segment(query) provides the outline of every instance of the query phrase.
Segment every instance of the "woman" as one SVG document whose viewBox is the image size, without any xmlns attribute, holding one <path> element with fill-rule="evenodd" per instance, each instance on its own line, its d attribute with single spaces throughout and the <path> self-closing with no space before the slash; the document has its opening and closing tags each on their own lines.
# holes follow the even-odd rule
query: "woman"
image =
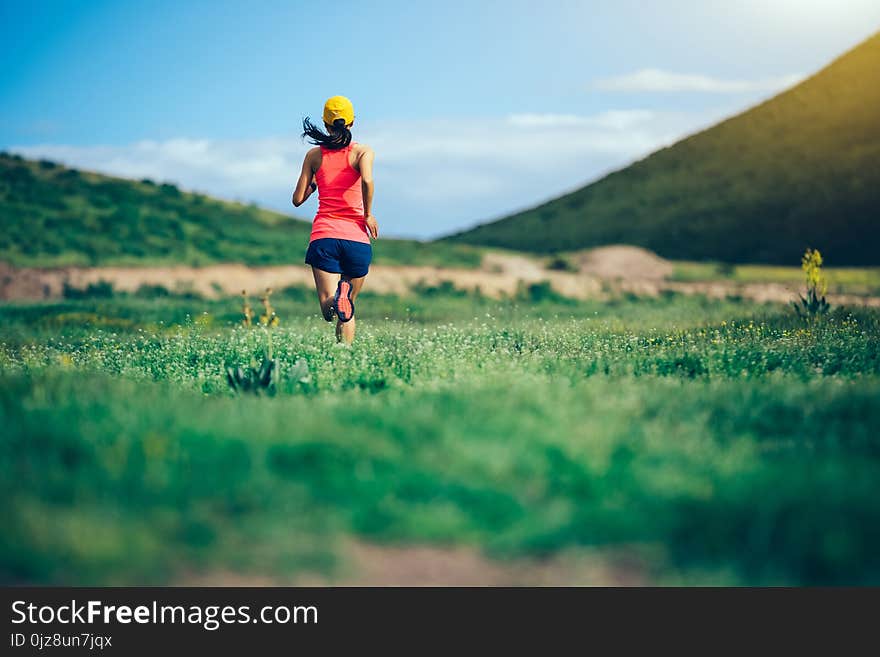
<svg viewBox="0 0 880 657">
<path fill-rule="evenodd" d="M 364 283 L 372 257 L 370 238 L 378 238 L 378 225 L 371 212 L 374 187 L 372 171 L 374 153 L 368 146 L 353 142 L 350 130 L 354 121 L 353 104 L 344 96 L 334 96 L 325 103 L 323 117 L 326 133 L 313 125 L 307 116 L 303 121 L 303 138 L 308 137 L 316 147 L 309 150 L 304 159 L 301 173 L 292 197 L 293 206 L 300 207 L 315 190 L 319 191 L 319 207 L 314 220 L 305 262 L 311 265 L 323 317 L 329 322 L 337 317 L 336 335 L 338 341 L 351 344 L 355 336 L 354 302 Z"/>
</svg>

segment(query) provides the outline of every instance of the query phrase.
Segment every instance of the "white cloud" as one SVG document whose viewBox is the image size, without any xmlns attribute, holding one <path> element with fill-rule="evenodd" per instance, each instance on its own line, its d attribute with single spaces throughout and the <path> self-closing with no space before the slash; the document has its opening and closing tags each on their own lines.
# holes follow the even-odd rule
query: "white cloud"
<svg viewBox="0 0 880 657">
<path fill-rule="evenodd" d="M 432 237 L 529 206 L 584 183 L 714 121 L 727 112 L 697 114 L 630 110 L 616 110 L 587 115 L 565 114 L 517 114 L 490 120 L 469 121 L 429 120 L 402 125 L 394 122 L 363 122 L 355 136 L 376 149 L 376 211 L 386 235 Z M 295 211 L 289 204 L 291 190 L 300 170 L 302 158 L 309 146 L 297 136 L 239 140 L 221 140 L 182 138 L 108 146 L 77 146 L 50 144 L 11 148 L 25 156 L 55 159 L 72 166 L 123 176 L 176 182 L 186 189 L 205 192 L 222 198 L 252 201 L 283 211 Z M 306 217 L 315 211 L 313 200 L 297 213 Z"/>
<path fill-rule="evenodd" d="M 646 68 L 627 74 L 598 80 L 592 85 L 596 89 L 606 91 L 645 92 L 699 92 L 728 94 L 758 92 L 776 92 L 792 86 L 803 80 L 804 76 L 800 74 L 795 74 L 751 80 L 724 79 L 698 74 L 673 72 L 650 68 Z"/>
<path fill-rule="evenodd" d="M 510 115 L 507 120 L 509 124 L 518 127 L 564 127 L 587 126 L 623 129 L 651 120 L 656 115 L 652 112 L 647 110 L 612 110 L 589 116 L 583 116 L 568 114 L 518 114 Z"/>
<path fill-rule="evenodd" d="M 266 139 L 233 141 L 181 138 L 162 141 L 145 140 L 118 146 L 88 146 L 42 145 L 12 148 L 23 155 L 53 158 L 70 165 L 131 178 L 148 178 L 178 182 L 185 187 L 207 191 L 225 198 L 243 198 L 275 186 L 289 184 L 291 167 L 299 168 L 300 162 L 293 163 L 305 152 L 305 147 L 297 140 Z"/>
</svg>

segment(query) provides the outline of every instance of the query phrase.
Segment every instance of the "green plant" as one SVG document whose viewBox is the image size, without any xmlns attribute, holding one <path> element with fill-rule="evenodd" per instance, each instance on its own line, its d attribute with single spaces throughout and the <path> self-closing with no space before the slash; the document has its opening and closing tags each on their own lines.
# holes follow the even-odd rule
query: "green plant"
<svg viewBox="0 0 880 657">
<path fill-rule="evenodd" d="M 823 260 L 820 252 L 808 248 L 802 258 L 802 268 L 806 277 L 806 296 L 799 294 L 799 300 L 791 303 L 800 317 L 807 320 L 813 320 L 820 316 L 827 314 L 830 309 L 830 305 L 826 299 L 827 284 L 822 271 Z"/>
<path fill-rule="evenodd" d="M 249 327 L 252 325 L 252 321 L 254 314 L 248 298 L 246 290 L 242 290 L 242 293 L 241 293 L 243 305 L 242 310 L 243 318 L 242 322 L 244 326 Z"/>
<path fill-rule="evenodd" d="M 259 317 L 261 325 L 268 327 L 276 327 L 279 323 L 279 319 L 271 303 L 271 296 L 273 291 L 271 288 L 267 288 L 264 295 L 261 298 L 261 303 L 264 309 L 264 313 Z"/>
<path fill-rule="evenodd" d="M 141 284 L 134 293 L 134 296 L 138 298 L 149 299 L 167 298 L 171 294 L 167 288 L 161 285 Z"/>
<path fill-rule="evenodd" d="M 265 354 L 259 367 L 242 368 L 241 366 L 226 367 L 227 383 L 232 390 L 237 393 L 267 394 L 274 395 L 278 390 L 279 365 L 277 359 L 271 360 Z"/>
<path fill-rule="evenodd" d="M 260 328 L 265 331 L 266 343 L 263 352 L 262 360 L 259 366 L 253 364 L 246 369 L 239 366 L 226 366 L 226 379 L 229 386 L 235 393 L 273 394 L 277 392 L 280 373 L 280 367 L 278 359 L 274 357 L 271 330 L 279 325 L 279 320 L 270 300 L 272 289 L 267 288 L 261 302 L 264 308 L 264 314 L 260 316 Z M 250 328 L 254 314 L 248 298 L 246 290 L 242 290 L 243 305 L 242 312 L 244 316 L 243 325 Z"/>
<path fill-rule="evenodd" d="M 467 290 L 456 287 L 453 281 L 447 280 L 441 280 L 435 285 L 430 285 L 422 279 L 412 286 L 412 291 L 421 297 L 467 297 L 469 293 Z"/>
<path fill-rule="evenodd" d="M 555 255 L 547 262 L 546 269 L 553 271 L 571 272 L 575 273 L 578 272 L 578 267 L 567 258 L 560 255 Z"/>
<path fill-rule="evenodd" d="M 114 297 L 114 288 L 113 283 L 105 280 L 100 280 L 95 283 L 89 283 L 87 287 L 83 288 L 77 288 L 70 285 L 68 281 L 63 284 L 62 296 L 66 299 L 86 299 L 90 298 L 101 299 L 108 299 Z"/>
<path fill-rule="evenodd" d="M 520 280 L 518 283 L 514 298 L 518 301 L 535 304 L 549 302 L 564 304 L 572 304 L 573 300 L 561 294 L 555 290 L 550 282 L 545 280 L 527 284 Z"/>
</svg>

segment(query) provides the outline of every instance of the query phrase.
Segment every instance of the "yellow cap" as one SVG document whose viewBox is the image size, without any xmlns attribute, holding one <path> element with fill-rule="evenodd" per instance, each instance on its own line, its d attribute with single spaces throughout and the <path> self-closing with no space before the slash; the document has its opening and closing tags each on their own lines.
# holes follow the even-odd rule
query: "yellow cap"
<svg viewBox="0 0 880 657">
<path fill-rule="evenodd" d="M 336 95 L 330 98 L 325 102 L 323 113 L 323 120 L 327 125 L 332 125 L 335 120 L 340 118 L 344 119 L 346 125 L 350 125 L 354 120 L 354 110 L 353 105 L 349 99 L 343 96 Z"/>
</svg>

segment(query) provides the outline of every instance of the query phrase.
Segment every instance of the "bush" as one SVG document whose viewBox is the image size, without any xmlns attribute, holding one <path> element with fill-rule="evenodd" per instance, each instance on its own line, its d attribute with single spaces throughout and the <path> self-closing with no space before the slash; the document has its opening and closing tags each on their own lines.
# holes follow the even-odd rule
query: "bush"
<svg viewBox="0 0 880 657">
<path fill-rule="evenodd" d="M 549 281 L 542 281 L 526 285 L 526 284 L 520 281 L 515 295 L 515 299 L 522 302 L 534 303 L 549 302 L 564 304 L 577 304 L 576 300 L 570 298 L 560 294 L 554 289 Z"/>
<path fill-rule="evenodd" d="M 153 285 L 143 284 L 135 291 L 134 296 L 139 298 L 150 299 L 170 297 L 170 293 L 168 289 L 161 285 Z"/>
<path fill-rule="evenodd" d="M 550 259 L 545 268 L 552 271 L 574 272 L 578 272 L 579 270 L 577 266 L 573 264 L 570 260 L 560 255 L 556 255 Z"/>
<path fill-rule="evenodd" d="M 92 299 L 103 298 L 105 299 L 114 297 L 114 288 L 112 282 L 101 280 L 96 283 L 90 283 L 85 289 L 72 287 L 68 282 L 64 283 L 62 295 L 66 299 Z"/>
<path fill-rule="evenodd" d="M 412 287 L 413 292 L 420 296 L 429 297 L 465 297 L 469 294 L 467 290 L 457 288 L 452 281 L 444 280 L 435 285 L 427 285 L 424 281 L 420 281 Z"/>
</svg>

